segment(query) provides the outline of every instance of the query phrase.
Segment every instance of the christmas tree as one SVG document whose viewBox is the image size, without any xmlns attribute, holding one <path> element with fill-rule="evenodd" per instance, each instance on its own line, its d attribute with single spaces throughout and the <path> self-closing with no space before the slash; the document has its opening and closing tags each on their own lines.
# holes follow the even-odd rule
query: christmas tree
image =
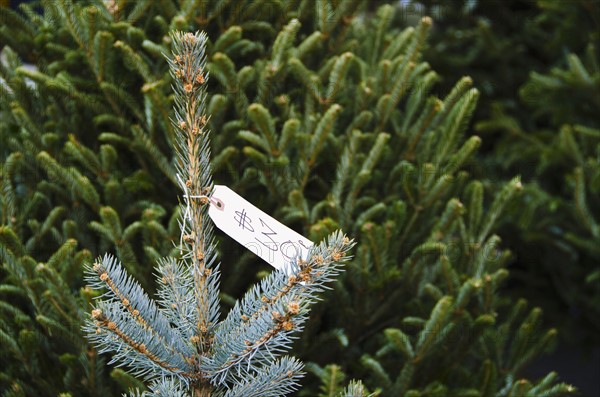
<svg viewBox="0 0 600 397">
<path fill-rule="evenodd" d="M 161 299 L 164 289 L 153 290 L 151 265 L 164 257 L 179 257 L 181 209 L 173 204 L 173 193 L 182 187 L 178 179 L 178 123 L 171 124 L 173 98 L 169 87 L 176 82 L 163 55 L 175 48 L 169 32 L 204 30 L 213 41 L 207 41 L 206 130 L 214 131 L 210 142 L 214 179 L 238 192 L 258 207 L 316 242 L 340 228 L 355 238 L 354 259 L 307 318 L 303 335 L 293 346 L 293 354 L 309 364 L 300 394 L 331 396 L 343 391 L 347 376 L 362 379 L 367 387 L 383 395 L 530 396 L 570 394 L 575 388 L 558 382 L 554 372 L 540 379 L 524 379 L 521 372 L 532 359 L 552 346 L 557 331 L 543 328 L 541 310 L 509 297 L 501 289 L 510 255 L 496 234 L 508 206 L 524 187 L 514 178 L 496 190 L 487 189 L 475 156 L 482 139 L 467 134 L 479 94 L 469 77 L 461 78 L 449 91 L 437 95 L 438 74 L 421 58 L 433 20 L 423 17 L 415 27 L 399 28 L 403 12 L 390 4 L 374 9 L 365 1 L 253 1 L 229 3 L 143 2 L 76 3 L 44 1 L 42 15 L 23 5 L 20 12 L 5 11 L 6 24 L 0 29 L 4 58 L 2 65 L 2 156 L 2 310 L 9 314 L 0 326 L 3 356 L 10 357 L 0 379 L 8 395 L 111 395 L 132 387 L 145 390 L 139 377 L 108 365 L 80 330 L 98 292 L 85 286 L 83 264 L 110 251 L 150 295 Z M 222 272 L 220 303 L 235 309 L 236 298 L 251 289 L 255 281 L 272 282 L 275 273 L 265 272 L 255 255 L 216 233 L 222 263 L 236 263 L 236 272 Z M 109 259 L 95 270 L 116 271 L 115 262 Z M 21 58 L 37 65 L 37 71 L 22 66 Z"/>
<path fill-rule="evenodd" d="M 162 260 L 158 268 L 160 308 L 124 271 L 114 258 L 107 256 L 100 262 L 93 265 L 89 279 L 93 287 L 106 290 L 105 296 L 92 311 L 92 320 L 87 323 L 87 335 L 100 350 L 115 353 L 113 361 L 129 365 L 133 373 L 153 381 L 149 395 L 164 396 L 282 396 L 295 389 L 301 373 L 301 363 L 287 356 L 278 357 L 289 348 L 294 334 L 303 328 L 310 304 L 315 302 L 326 281 L 333 279 L 339 272 L 338 264 L 347 258 L 346 253 L 352 245 L 349 239 L 338 232 L 330 236 L 326 242 L 310 250 L 308 258 L 297 255 L 283 267 L 286 271 L 274 272 L 239 300 L 223 321 L 219 321 L 219 266 L 215 264 L 215 249 L 212 233 L 212 222 L 207 219 L 207 206 L 212 197 L 209 145 L 209 133 L 206 129 L 206 35 L 176 32 L 173 37 L 174 58 L 170 62 L 175 85 L 176 114 L 174 123 L 177 133 L 177 177 L 185 194 L 180 223 L 182 257 Z M 272 227 L 267 225 L 271 238 L 273 233 Z"/>
</svg>

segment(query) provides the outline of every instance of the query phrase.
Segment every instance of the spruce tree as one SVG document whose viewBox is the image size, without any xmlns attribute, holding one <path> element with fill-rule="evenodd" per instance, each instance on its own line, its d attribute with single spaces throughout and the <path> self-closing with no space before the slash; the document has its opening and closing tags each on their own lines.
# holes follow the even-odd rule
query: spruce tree
<svg viewBox="0 0 600 397">
<path fill-rule="evenodd" d="M 151 381 L 149 396 L 222 396 L 233 397 L 264 396 L 284 396 L 297 388 L 302 366 L 298 360 L 281 354 L 288 350 L 295 333 L 301 331 L 308 316 L 309 306 L 316 301 L 317 295 L 339 272 L 339 265 L 348 258 L 347 253 L 353 243 L 339 232 L 332 234 L 326 241 L 311 249 L 307 258 L 297 255 L 279 271 L 273 273 L 256 286 L 220 321 L 219 298 L 220 267 L 217 263 L 211 222 L 207 216 L 207 209 L 212 197 L 212 183 L 209 135 L 206 110 L 206 34 L 173 33 L 173 57 L 169 62 L 174 82 L 176 111 L 173 124 L 176 132 L 177 178 L 184 195 L 181 207 L 181 258 L 166 258 L 159 263 L 157 277 L 161 285 L 158 290 L 159 302 L 153 301 L 112 256 L 106 256 L 90 268 L 88 279 L 93 288 L 106 291 L 92 312 L 92 318 L 86 325 L 88 336 L 101 352 L 114 352 L 112 362 L 129 366 L 132 373 Z M 235 265 L 229 265 L 227 271 L 235 271 Z"/>
<path fill-rule="evenodd" d="M 364 1 L 249 1 L 241 3 L 136 2 L 91 4 L 45 1 L 42 17 L 25 6 L 23 14 L 6 12 L 8 23 L 0 29 L 4 54 L 1 110 L 7 121 L 0 126 L 9 149 L 3 153 L 2 244 L 4 311 L 11 313 L 1 325 L 3 354 L 12 358 L 2 377 L 2 387 L 14 395 L 109 395 L 131 387 L 144 388 L 139 379 L 107 365 L 94 347 L 87 344 L 79 329 L 97 292 L 82 285 L 82 264 L 109 250 L 153 297 L 152 263 L 164 256 L 179 257 L 181 211 L 173 203 L 173 191 L 178 188 L 176 147 L 177 125 L 170 124 L 172 78 L 162 54 L 171 52 L 170 30 L 205 30 L 214 41 L 207 43 L 208 84 L 207 129 L 219 132 L 211 137 L 214 176 L 287 225 L 318 241 L 340 227 L 357 238 L 356 255 L 323 302 L 316 305 L 294 350 L 315 376 L 304 383 L 304 395 L 335 395 L 345 386 L 344 373 L 364 381 L 383 395 L 561 395 L 573 389 L 556 381 L 556 373 L 539 380 L 522 380 L 522 370 L 531 359 L 551 346 L 556 333 L 541 326 L 541 310 L 528 310 L 525 302 L 507 299 L 501 287 L 508 255 L 495 233 L 507 205 L 522 188 L 516 179 L 496 191 L 476 176 L 478 137 L 465 138 L 478 95 L 470 78 L 462 78 L 448 94 L 437 97 L 436 82 L 441 78 L 421 57 L 432 21 L 426 17 L 415 27 L 399 30 L 399 13 L 392 4 L 371 10 Z M 223 273 L 221 302 L 234 308 L 236 298 L 265 276 L 256 257 L 216 234 L 223 263 L 236 263 L 240 271 Z M 19 56 L 38 65 L 37 72 L 21 66 Z"/>
</svg>

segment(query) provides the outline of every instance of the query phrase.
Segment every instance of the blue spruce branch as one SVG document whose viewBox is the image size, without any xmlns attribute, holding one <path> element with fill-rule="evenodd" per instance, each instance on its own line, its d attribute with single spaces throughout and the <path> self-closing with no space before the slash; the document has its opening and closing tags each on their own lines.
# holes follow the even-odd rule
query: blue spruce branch
<svg viewBox="0 0 600 397">
<path fill-rule="evenodd" d="M 258 397 L 286 395 L 298 388 L 303 366 L 299 360 L 284 355 L 308 318 L 310 306 L 337 276 L 354 243 L 338 230 L 323 242 L 312 247 L 306 260 L 299 258 L 287 264 L 287 272 L 276 271 L 253 288 L 236 304 L 223 321 L 219 321 L 220 312 L 219 289 L 220 270 L 217 262 L 212 222 L 208 217 L 208 206 L 213 189 L 206 107 L 206 34 L 173 33 L 173 58 L 169 59 L 175 95 L 175 117 L 171 120 L 176 133 L 176 179 L 184 194 L 181 206 L 179 258 L 166 258 L 158 261 L 157 274 L 159 285 L 156 302 L 149 296 L 114 257 L 107 255 L 86 269 L 86 280 L 93 289 L 104 291 L 84 326 L 88 338 L 100 351 L 113 353 L 112 363 L 128 367 L 131 374 L 142 377 L 149 382 L 149 391 L 133 391 L 130 396 Z"/>
</svg>

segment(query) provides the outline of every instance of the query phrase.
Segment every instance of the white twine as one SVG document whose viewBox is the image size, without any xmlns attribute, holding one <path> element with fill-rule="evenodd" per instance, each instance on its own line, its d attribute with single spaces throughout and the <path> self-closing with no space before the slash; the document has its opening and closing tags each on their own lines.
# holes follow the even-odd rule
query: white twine
<svg viewBox="0 0 600 397">
<path fill-rule="evenodd" d="M 184 217 L 184 223 L 186 219 L 191 223 L 192 221 L 191 209 L 190 200 L 192 198 L 208 198 L 207 196 L 199 195 L 191 195 L 189 194 L 187 185 L 183 181 L 180 175 L 177 172 L 176 177 L 180 184 L 180 185 L 184 192 L 183 196 L 185 199 L 185 209 L 183 217 Z M 180 254 L 182 254 L 183 240 L 184 235 L 185 231 L 185 223 L 184 228 L 180 234 Z"/>
<path fill-rule="evenodd" d="M 183 196 L 185 200 L 184 222 L 186 218 L 191 224 L 192 220 L 191 207 L 190 203 L 190 199 L 205 199 L 209 200 L 212 204 L 217 205 L 217 200 L 212 199 L 212 198 L 205 195 L 191 195 L 189 194 L 187 185 L 184 182 L 179 174 L 180 173 L 176 173 L 176 177 L 180 184 L 180 185 L 184 192 Z M 183 246 L 183 238 L 184 232 L 182 231 L 180 238 L 180 247 Z M 181 247 L 180 249 L 180 254 L 182 254 Z"/>
</svg>

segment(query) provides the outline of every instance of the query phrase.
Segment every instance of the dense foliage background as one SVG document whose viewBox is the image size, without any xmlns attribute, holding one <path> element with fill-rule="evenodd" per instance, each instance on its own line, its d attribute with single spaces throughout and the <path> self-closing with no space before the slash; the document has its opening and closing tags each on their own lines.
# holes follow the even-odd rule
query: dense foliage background
<svg viewBox="0 0 600 397">
<path fill-rule="evenodd" d="M 471 75 L 482 94 L 475 116 L 474 132 L 483 137 L 479 171 L 485 173 L 490 184 L 515 174 L 521 175 L 526 188 L 521 203 L 504 222 L 500 235 L 516 257 L 511 266 L 511 291 L 545 308 L 548 321 L 560 328 L 561 344 L 553 360 L 574 378 L 588 385 L 581 390 L 584 395 L 595 395 L 600 393 L 593 376 L 600 371 L 599 326 L 599 295 L 600 236 L 598 232 L 600 193 L 600 177 L 598 173 L 600 88 L 599 62 L 600 28 L 600 4 L 596 1 L 506 1 L 454 2 L 452 7 L 437 1 L 421 1 L 418 10 L 429 15 L 439 15 L 430 46 L 424 56 L 448 83 L 464 74 Z"/>
<path fill-rule="evenodd" d="M 209 35 L 209 108 L 216 179 L 316 242 L 338 226 L 356 238 L 355 260 L 315 312 L 294 352 L 310 364 L 302 396 L 332 395 L 354 377 L 382 395 L 439 396 L 548 396 L 569 394 L 573 389 L 556 381 L 556 374 L 586 395 L 599 394 L 595 380 L 600 340 L 600 129 L 599 3 L 593 0 L 368 2 L 359 0 L 221 1 L 47 1 L 23 7 L 1 8 L 0 39 L 0 158 L 1 162 L 0 255 L 0 390 L 5 396 L 114 395 L 141 383 L 121 369 L 112 368 L 86 341 L 80 329 L 95 294 L 83 284 L 82 266 L 104 252 L 113 252 L 148 290 L 153 291 L 153 262 L 171 252 L 178 239 L 176 189 L 172 162 L 171 89 L 164 53 L 170 53 L 169 31 L 204 29 Z M 224 236 L 220 236 L 225 306 L 271 269 Z M 557 362 L 540 355 L 559 343 Z"/>
</svg>

